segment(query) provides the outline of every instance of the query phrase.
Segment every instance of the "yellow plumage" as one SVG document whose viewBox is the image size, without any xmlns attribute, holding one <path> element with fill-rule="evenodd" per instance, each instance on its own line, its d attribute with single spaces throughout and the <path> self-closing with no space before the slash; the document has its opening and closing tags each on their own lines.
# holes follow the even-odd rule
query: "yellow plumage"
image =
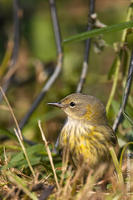
<svg viewBox="0 0 133 200">
<path fill-rule="evenodd" d="M 52 103 L 50 104 L 61 108 L 67 115 L 67 120 L 64 126 L 61 131 L 59 138 L 59 146 L 63 151 L 65 156 L 65 154 L 69 153 L 69 158 L 74 166 L 77 168 L 84 165 L 86 169 L 91 169 L 95 170 L 102 164 L 106 164 L 108 168 L 111 162 L 111 158 L 109 150 L 110 146 L 117 147 L 117 139 L 111 127 L 109 126 L 107 121 L 105 109 L 102 103 L 96 98 L 92 96 L 80 94 L 75 93 L 67 96 L 62 100 L 58 103 Z"/>
<path fill-rule="evenodd" d="M 101 127 L 100 128 L 104 130 L 101 132 L 97 131 L 97 129 L 95 126 L 85 125 L 76 120 L 68 119 L 62 130 L 60 135 L 59 144 L 61 149 L 69 148 L 70 155 L 72 160 L 73 164 L 77 167 L 83 163 L 83 162 L 89 165 L 87 166 L 90 167 L 94 169 L 96 167 L 101 163 L 105 161 L 109 161 L 110 159 L 109 147 L 112 143 L 109 137 L 111 135 L 108 135 L 108 139 L 107 140 L 106 131 L 104 134 L 105 128 Z"/>
</svg>

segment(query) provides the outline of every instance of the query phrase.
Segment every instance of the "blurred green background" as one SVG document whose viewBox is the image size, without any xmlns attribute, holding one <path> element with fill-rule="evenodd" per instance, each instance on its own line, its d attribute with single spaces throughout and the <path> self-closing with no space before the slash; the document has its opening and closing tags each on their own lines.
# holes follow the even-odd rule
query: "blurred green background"
<svg viewBox="0 0 133 200">
<path fill-rule="evenodd" d="M 18 121 L 22 119 L 30 107 L 35 98 L 39 93 L 56 65 L 56 49 L 50 13 L 49 2 L 45 0 L 20 0 L 20 6 L 21 8 L 20 13 L 21 17 L 19 54 L 16 65 L 17 66 L 16 77 L 17 80 L 22 81 L 29 79 L 28 84 L 13 84 L 8 91 L 7 95 Z M 34 141 L 38 141 L 41 140 L 40 134 L 37 123 L 37 119 L 41 119 L 44 125 L 44 131 L 50 141 L 55 140 L 63 123 L 64 123 L 65 115 L 57 109 L 48 106 L 46 102 L 54 102 L 59 100 L 67 95 L 76 91 L 76 87 L 79 80 L 81 70 L 84 56 L 85 41 L 67 44 L 64 45 L 64 63 L 62 72 L 58 79 L 49 91 L 40 105 L 34 113 L 23 130 L 25 137 Z M 112 80 L 108 80 L 107 76 L 111 66 L 115 57 L 114 46 L 115 43 L 120 41 L 121 32 L 116 32 L 114 33 L 108 34 L 93 39 L 91 49 L 87 79 L 83 91 L 84 93 L 94 95 L 103 101 L 105 106 L 109 96 L 112 84 Z M 88 0 L 66 0 L 57 0 L 57 8 L 58 14 L 62 37 L 62 40 L 72 35 L 86 31 L 88 16 Z M 96 2 L 96 12 L 100 21 L 104 24 L 109 25 L 119 23 L 124 21 L 126 17 L 129 1 L 125 0 L 109 1 L 111 0 L 101 0 Z M 0 0 L 0 7 L 0 63 L 2 63 L 7 47 L 8 42 L 13 38 L 13 16 L 12 0 Z M 1 127 L 9 129 L 15 126 L 10 113 L 1 107 L 1 113 L 0 117 Z M 122 87 L 121 82 L 120 82 L 112 108 L 109 121 L 110 120 L 111 125 L 115 117 L 121 101 Z M 126 121 L 125 127 L 129 127 L 129 123 Z M 132 114 L 133 108 L 129 109 Z M 1 105 L 5 104 L 3 100 Z M 122 133 L 123 129 L 119 131 Z"/>
</svg>

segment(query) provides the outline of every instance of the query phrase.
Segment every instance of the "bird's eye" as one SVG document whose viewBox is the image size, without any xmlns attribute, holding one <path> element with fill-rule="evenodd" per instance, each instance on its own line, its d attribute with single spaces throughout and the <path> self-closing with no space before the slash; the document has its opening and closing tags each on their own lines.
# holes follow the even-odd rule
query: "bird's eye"
<svg viewBox="0 0 133 200">
<path fill-rule="evenodd" d="M 75 107 L 73 106 L 77 105 L 73 102 L 71 102 L 70 105 L 71 107 Z"/>
</svg>

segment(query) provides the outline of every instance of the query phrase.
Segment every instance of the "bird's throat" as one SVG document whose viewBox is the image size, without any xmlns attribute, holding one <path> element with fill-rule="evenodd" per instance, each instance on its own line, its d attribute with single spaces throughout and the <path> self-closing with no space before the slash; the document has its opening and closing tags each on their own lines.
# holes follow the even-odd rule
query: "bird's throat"
<svg viewBox="0 0 133 200">
<path fill-rule="evenodd" d="M 62 133 L 63 131 L 65 135 L 71 137 L 78 136 L 86 134 L 87 131 L 88 133 L 92 131 L 94 127 L 93 126 L 88 124 L 89 123 L 86 123 L 81 120 L 79 120 L 68 117 L 68 118 L 62 130 Z"/>
</svg>

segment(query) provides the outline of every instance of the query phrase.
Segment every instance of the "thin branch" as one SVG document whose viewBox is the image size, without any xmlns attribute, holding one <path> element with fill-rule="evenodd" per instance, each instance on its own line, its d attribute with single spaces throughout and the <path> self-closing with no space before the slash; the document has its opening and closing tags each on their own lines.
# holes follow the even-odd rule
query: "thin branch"
<svg viewBox="0 0 133 200">
<path fill-rule="evenodd" d="M 28 121 L 30 117 L 40 103 L 43 99 L 43 98 L 46 94 L 55 81 L 59 75 L 61 71 L 63 63 L 63 52 L 61 42 L 61 37 L 59 25 L 58 20 L 56 9 L 55 1 L 53 0 L 49 0 L 51 12 L 51 14 L 53 26 L 55 37 L 56 44 L 58 56 L 57 60 L 57 64 L 55 69 L 52 75 L 42 89 L 40 93 L 36 98 L 31 107 L 20 123 L 20 128 L 22 129 Z"/>
<path fill-rule="evenodd" d="M 132 81 L 133 77 L 133 50 L 132 50 L 130 62 L 129 67 L 128 74 L 126 82 L 126 86 L 125 87 L 123 96 L 122 101 L 122 103 L 119 110 L 118 114 L 115 121 L 113 125 L 113 130 L 116 131 L 119 125 L 122 121 L 124 116 L 123 115 L 124 111 L 125 113 L 125 109 L 128 99 L 128 98 L 130 91 Z"/>
<path fill-rule="evenodd" d="M 18 0 L 13 0 L 13 13 L 14 29 L 14 45 L 13 49 L 12 58 L 11 62 L 10 69 L 14 67 L 15 66 L 18 55 L 19 43 L 19 28 L 20 30 L 19 25 L 20 27 L 19 22 L 19 7 Z M 14 76 L 14 74 L 12 74 L 12 76 L 3 84 L 2 88 L 5 93 L 6 93 L 6 92 L 8 89 Z M 0 93 L 0 101 L 2 101 L 3 97 Z M 15 71 L 14 72 L 15 74 Z"/>
<path fill-rule="evenodd" d="M 14 46 L 13 50 L 12 59 L 11 67 L 13 67 L 15 64 L 18 56 L 19 42 L 19 30 L 20 26 L 19 21 L 19 7 L 18 0 L 14 0 L 13 2 L 13 6 L 14 14 L 13 12 L 14 26 Z"/>
<path fill-rule="evenodd" d="M 56 8 L 55 0 L 49 0 L 50 7 L 51 11 L 52 22 L 53 24 L 53 28 L 55 36 L 56 45 L 57 49 L 57 53 L 60 54 L 62 54 L 63 50 L 62 51 L 62 46 L 61 42 L 62 44 L 60 29 L 58 19 Z"/>
<path fill-rule="evenodd" d="M 84 59 L 83 63 L 82 70 L 79 82 L 77 88 L 76 92 L 80 93 L 82 91 L 84 83 L 86 79 L 88 68 L 89 57 L 91 45 L 91 38 L 90 38 L 86 40 L 85 49 Z M 89 0 L 89 13 L 88 17 L 90 21 L 91 18 L 91 22 L 92 23 L 88 22 L 88 26 L 87 31 L 88 31 L 92 30 L 94 21 L 92 18 L 93 13 L 94 15 L 95 9 L 95 0 Z"/>
<path fill-rule="evenodd" d="M 47 92 L 55 81 L 59 75 L 61 71 L 63 59 L 62 54 L 60 54 L 58 58 L 58 62 L 56 68 L 54 72 L 50 78 L 47 82 L 46 84 L 42 89 L 42 90 L 33 103 L 31 107 L 25 116 L 19 124 L 21 130 L 24 126 L 28 121 L 30 117 L 40 103 L 43 99 L 43 98 L 46 94 Z"/>
</svg>

